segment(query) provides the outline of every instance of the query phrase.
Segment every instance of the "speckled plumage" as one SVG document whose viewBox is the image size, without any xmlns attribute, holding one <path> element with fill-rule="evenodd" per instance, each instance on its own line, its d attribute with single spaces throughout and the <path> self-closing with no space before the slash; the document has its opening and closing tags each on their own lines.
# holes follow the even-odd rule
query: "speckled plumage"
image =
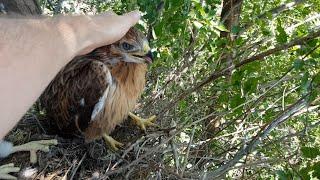
<svg viewBox="0 0 320 180">
<path fill-rule="evenodd" d="M 132 28 L 121 40 L 111 45 L 101 47 L 86 55 L 75 58 L 61 70 L 45 90 L 40 99 L 42 105 L 45 109 L 51 123 L 57 127 L 62 134 L 75 134 L 79 133 L 84 134 L 86 140 L 93 140 L 101 137 L 103 133 L 109 134 L 114 129 L 116 125 L 122 122 L 134 107 L 145 86 L 145 76 L 147 69 L 147 65 L 142 61 L 142 57 L 146 55 L 146 39 L 144 35 L 136 29 Z M 129 43 L 136 49 L 127 51 L 122 48 L 123 42 Z"/>
</svg>

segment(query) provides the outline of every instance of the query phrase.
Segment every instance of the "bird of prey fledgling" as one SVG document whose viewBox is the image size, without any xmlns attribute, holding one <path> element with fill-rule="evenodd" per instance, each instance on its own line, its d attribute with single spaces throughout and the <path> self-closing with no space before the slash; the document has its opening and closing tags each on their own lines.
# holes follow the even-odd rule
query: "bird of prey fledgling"
<svg viewBox="0 0 320 180">
<path fill-rule="evenodd" d="M 115 127 L 123 121 L 128 115 L 144 130 L 146 126 L 154 125 L 155 115 L 148 119 L 142 119 L 131 113 L 145 86 L 145 77 L 147 70 L 147 64 L 152 63 L 153 58 L 150 49 L 148 41 L 142 32 L 135 28 L 131 28 L 122 39 L 112 44 L 98 48 L 86 55 L 77 57 L 68 64 L 60 71 L 41 96 L 40 100 L 53 124 L 64 134 L 71 134 L 79 132 L 84 135 L 87 141 L 93 140 L 102 137 L 114 150 L 123 144 L 115 140 L 109 135 Z"/>
</svg>

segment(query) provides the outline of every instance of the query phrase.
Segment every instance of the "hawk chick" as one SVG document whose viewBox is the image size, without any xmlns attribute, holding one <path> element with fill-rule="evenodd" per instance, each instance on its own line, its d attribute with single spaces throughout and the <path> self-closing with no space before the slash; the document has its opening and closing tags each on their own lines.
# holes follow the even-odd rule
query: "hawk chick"
<svg viewBox="0 0 320 180">
<path fill-rule="evenodd" d="M 131 28 L 123 38 L 116 43 L 98 48 L 86 55 L 77 57 L 64 67 L 46 89 L 40 98 L 41 104 L 43 105 L 52 124 L 58 128 L 61 134 L 73 134 L 80 133 L 84 135 L 87 141 L 93 140 L 102 137 L 115 149 L 123 144 L 116 141 L 108 135 L 112 132 L 116 125 L 120 123 L 129 115 L 144 129 L 146 125 L 155 125 L 151 122 L 155 119 L 155 116 L 146 120 L 138 117 L 129 112 L 133 109 L 145 86 L 145 77 L 147 70 L 147 64 L 152 62 L 153 59 L 147 39 L 138 29 Z"/>
</svg>

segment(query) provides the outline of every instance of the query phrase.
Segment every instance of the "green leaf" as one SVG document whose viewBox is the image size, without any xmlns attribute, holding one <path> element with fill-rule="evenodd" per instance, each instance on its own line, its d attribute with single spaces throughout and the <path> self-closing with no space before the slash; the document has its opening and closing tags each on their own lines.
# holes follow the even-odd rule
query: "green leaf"
<svg viewBox="0 0 320 180">
<path fill-rule="evenodd" d="M 320 162 L 316 162 L 313 166 L 313 173 L 312 173 L 315 178 L 316 176 L 319 180 L 320 176 Z"/>
<path fill-rule="evenodd" d="M 239 33 L 241 29 L 240 26 L 232 26 L 231 31 L 234 35 L 235 34 Z"/>
<path fill-rule="evenodd" d="M 231 108 L 234 108 L 244 103 L 245 102 L 245 98 L 241 97 L 241 95 L 240 94 L 236 94 L 236 95 L 232 97 L 231 102 L 230 101 Z"/>
<path fill-rule="evenodd" d="M 245 93 L 248 93 L 255 92 L 256 89 L 258 84 L 258 79 L 256 78 L 248 78 L 248 80 L 244 83 L 244 87 L 243 89 Z"/>
<path fill-rule="evenodd" d="M 313 83 L 317 85 L 320 85 L 320 73 L 319 73 L 315 75 L 313 79 Z"/>
<path fill-rule="evenodd" d="M 309 80 L 310 75 L 309 72 L 305 72 L 301 80 L 301 90 L 303 94 L 306 94 L 308 91 L 311 84 L 311 82 Z"/>
<path fill-rule="evenodd" d="M 228 94 L 224 93 L 223 93 L 220 95 L 219 96 L 217 100 L 218 102 L 223 103 L 227 102 L 229 98 Z"/>
<path fill-rule="evenodd" d="M 278 43 L 283 44 L 287 42 L 288 38 L 288 36 L 286 32 L 283 27 L 282 27 L 280 22 L 279 22 L 276 29 L 277 31 L 276 39 Z"/>
<path fill-rule="evenodd" d="M 277 170 L 276 173 L 279 178 L 279 180 L 289 180 L 290 178 L 290 177 L 285 171 L 281 170 Z"/>
<path fill-rule="evenodd" d="M 184 100 L 183 100 L 179 102 L 179 107 L 183 110 L 187 108 L 187 102 Z"/>
<path fill-rule="evenodd" d="M 300 59 L 298 59 L 294 61 L 294 68 L 297 70 L 303 69 L 302 68 L 304 64 L 304 61 Z"/>
<path fill-rule="evenodd" d="M 304 179 L 310 179 L 309 170 L 310 172 L 310 167 L 304 167 L 306 168 L 302 168 L 299 172 L 299 173 L 303 178 Z"/>
<path fill-rule="evenodd" d="M 314 100 L 318 97 L 318 93 L 317 90 L 313 90 L 310 95 L 309 100 L 308 98 L 309 102 L 315 101 Z"/>
<path fill-rule="evenodd" d="M 206 16 L 206 14 L 203 8 L 200 3 L 195 3 L 195 7 L 198 12 L 198 14 L 199 12 L 201 16 L 204 17 Z"/>
<path fill-rule="evenodd" d="M 319 154 L 320 156 L 320 150 L 318 148 L 310 147 L 301 147 L 301 149 L 300 149 L 304 157 L 309 158 L 313 158 L 311 159 L 316 158 Z"/>
<path fill-rule="evenodd" d="M 220 31 L 229 32 L 229 30 L 222 24 L 217 24 L 219 25 L 214 25 L 214 28 L 218 29 Z"/>
</svg>

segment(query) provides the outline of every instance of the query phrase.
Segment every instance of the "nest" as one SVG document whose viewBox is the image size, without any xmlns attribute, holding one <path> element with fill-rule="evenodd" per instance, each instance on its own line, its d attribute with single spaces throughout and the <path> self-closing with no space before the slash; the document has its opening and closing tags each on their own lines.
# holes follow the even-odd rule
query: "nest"
<svg viewBox="0 0 320 180">
<path fill-rule="evenodd" d="M 163 152 L 167 149 L 170 138 L 165 138 L 170 136 L 170 130 L 162 130 L 149 128 L 147 133 L 143 132 L 128 119 L 120 126 L 117 127 L 110 136 L 126 145 L 120 150 L 115 152 L 110 149 L 112 148 L 107 147 L 103 140 L 96 140 L 86 144 L 83 137 L 64 138 L 51 133 L 46 123 L 46 117 L 39 112 L 31 111 L 25 115 L 17 126 L 7 135 L 5 139 L 12 142 L 15 145 L 23 144 L 30 141 L 48 139 L 58 139 L 58 145 L 50 147 L 50 152 L 38 152 L 38 162 L 35 164 L 30 164 L 29 159 L 29 152 L 21 152 L 15 153 L 0 161 L 0 164 L 14 163 L 18 167 L 22 169 L 19 174 L 14 174 L 21 179 L 59 179 L 63 178 L 70 179 L 141 179 L 161 177 L 165 174 L 170 179 L 176 179 L 180 177 L 163 164 L 167 164 L 163 159 Z"/>
</svg>

